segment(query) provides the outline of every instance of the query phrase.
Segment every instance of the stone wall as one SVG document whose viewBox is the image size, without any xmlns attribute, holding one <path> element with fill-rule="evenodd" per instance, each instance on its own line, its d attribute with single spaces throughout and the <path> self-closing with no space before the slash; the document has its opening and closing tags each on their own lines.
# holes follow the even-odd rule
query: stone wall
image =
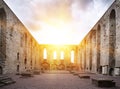
<svg viewBox="0 0 120 89">
<path fill-rule="evenodd" d="M 14 73 L 21 72 L 27 70 L 34 69 L 38 69 L 40 67 L 39 62 L 40 64 L 39 55 L 39 45 L 36 41 L 28 31 L 26 28 L 20 21 L 16 16 L 9 8 L 5 3 L 4 1 L 0 0 L 0 67 L 3 74 L 10 73 Z"/>
<path fill-rule="evenodd" d="M 76 45 L 39 45 L 26 28 L 16 16 L 4 2 L 3 0 L 0 0 L 0 74 L 13 73 L 22 72 L 27 70 L 36 69 L 57 70 L 55 69 L 66 70 L 70 68 L 77 70 L 75 69 L 78 69 L 88 71 L 90 71 L 94 73 L 99 73 L 113 75 L 120 75 L 120 1 L 116 0 L 91 30 L 85 37 L 78 46 Z M 71 62 L 71 52 L 74 51 L 74 61 Z M 44 56 L 44 49 L 46 49 L 47 53 L 47 57 L 45 59 Z M 64 58 L 62 60 L 61 57 L 61 52 L 65 53 L 64 54 Z M 53 56 L 54 52 L 56 52 L 56 58 L 55 60 Z"/>
<path fill-rule="evenodd" d="M 78 60 L 77 55 L 77 46 L 75 45 L 40 45 L 40 59 L 42 63 L 41 64 L 44 68 L 44 65 L 48 65 L 48 69 L 46 66 L 46 70 L 58 70 L 56 69 L 60 70 L 58 69 L 63 70 L 67 70 L 67 67 L 73 66 L 77 66 L 78 65 L 78 61 L 77 58 Z M 71 60 L 71 51 L 74 51 L 74 60 L 72 63 Z M 44 51 L 45 50 L 46 50 L 47 56 L 48 57 L 44 58 L 44 54 L 45 56 Z M 54 59 L 54 52 L 56 52 L 56 59 Z M 64 55 L 62 59 L 61 56 L 61 52 L 63 52 L 63 56 Z M 63 69 L 59 67 L 61 67 L 62 64 L 64 67 Z"/>
<path fill-rule="evenodd" d="M 83 45 L 86 46 L 87 46 L 86 57 L 87 59 L 84 58 L 84 60 L 89 60 L 83 65 L 87 65 L 87 69 L 86 67 L 85 70 L 94 72 L 95 73 L 100 73 L 112 75 L 120 75 L 120 43 L 120 1 L 118 0 L 116 0 L 106 12 L 102 17 L 91 30 L 86 36 L 80 44 L 79 46 L 79 50 L 83 50 L 84 49 L 80 46 L 85 42 L 83 41 L 87 41 L 87 43 Z M 91 60 L 92 62 L 92 63 L 90 62 Z M 91 53 L 90 51 L 91 49 Z M 79 55 L 81 55 L 80 53 Z M 85 55 L 85 52 L 84 53 Z"/>
</svg>

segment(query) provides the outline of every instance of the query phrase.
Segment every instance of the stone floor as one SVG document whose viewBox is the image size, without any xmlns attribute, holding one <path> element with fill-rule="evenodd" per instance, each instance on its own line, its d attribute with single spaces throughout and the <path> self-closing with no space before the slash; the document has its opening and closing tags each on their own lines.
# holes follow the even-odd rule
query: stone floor
<svg viewBox="0 0 120 89">
<path fill-rule="evenodd" d="M 9 85 L 1 87 L 0 88 L 1 89 L 120 89 L 120 77 L 110 77 L 110 78 L 114 79 L 116 83 L 116 87 L 110 88 L 99 88 L 93 85 L 92 86 L 91 79 L 81 79 L 77 76 L 72 75 L 74 74 L 66 73 L 44 73 L 46 74 L 36 75 L 32 76 L 34 77 L 26 78 L 20 78 L 20 75 L 11 75 L 11 76 L 16 82 L 16 83 Z M 91 75 L 92 77 L 97 76 L 109 77 L 109 76 L 97 75 L 93 75 L 95 74 Z"/>
</svg>

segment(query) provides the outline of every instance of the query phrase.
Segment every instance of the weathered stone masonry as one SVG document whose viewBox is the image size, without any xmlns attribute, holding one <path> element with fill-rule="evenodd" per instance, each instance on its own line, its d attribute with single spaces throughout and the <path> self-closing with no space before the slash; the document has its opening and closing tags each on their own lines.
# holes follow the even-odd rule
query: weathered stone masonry
<svg viewBox="0 0 120 89">
<path fill-rule="evenodd" d="M 45 69 L 46 70 L 68 70 L 69 68 L 69 67 L 73 66 L 73 70 L 77 70 L 78 68 L 79 63 L 77 59 L 78 59 L 77 52 L 77 45 L 54 45 L 46 44 L 44 45 L 40 45 L 40 54 L 41 68 Z M 74 63 L 71 62 L 71 51 L 74 51 Z M 44 49 L 46 49 L 47 56 L 45 59 L 44 56 Z M 56 59 L 54 59 L 54 52 L 56 52 Z M 61 59 L 61 52 L 63 52 L 63 59 Z"/>
<path fill-rule="evenodd" d="M 82 51 L 78 54 L 81 56 L 82 56 L 83 53 L 87 55 L 83 55 L 85 56 L 80 58 L 82 59 L 80 60 L 87 60 L 86 62 L 81 65 L 82 66 L 86 65 L 85 69 L 86 71 L 90 71 L 95 73 L 99 73 L 113 75 L 120 75 L 120 1 L 118 0 L 116 0 L 106 12 L 102 17 L 91 30 L 86 36 L 80 44 L 78 49 Z M 81 47 L 84 42 L 85 40 L 86 42 L 87 43 L 82 46 L 84 47 Z M 84 51 L 84 49 L 86 46 L 86 51 Z M 86 56 L 86 59 L 85 58 Z"/>
<path fill-rule="evenodd" d="M 39 68 L 39 46 L 38 44 L 25 27 L 19 20 L 15 15 L 9 8 L 5 3 L 4 1 L 0 0 L 0 74 L 13 73 L 21 72 L 27 70 L 32 69 Z"/>
<path fill-rule="evenodd" d="M 46 70 L 68 70 L 71 65 L 73 66 L 73 70 L 82 70 L 89 71 L 94 73 L 98 73 L 112 75 L 120 75 L 120 1 L 116 0 L 106 12 L 85 37 L 81 42 L 79 45 L 63 45 L 58 47 L 54 45 L 39 45 L 36 41 L 31 35 L 25 27 L 14 14 L 5 3 L 3 0 L 0 0 L 0 74 L 13 73 L 20 73 L 27 70 L 45 69 Z M 72 49 L 74 52 L 74 63 L 71 63 L 71 53 Z M 47 51 L 47 57 L 45 60 L 43 57 L 44 53 L 44 49 L 48 50 Z M 58 55 L 56 60 L 53 59 L 53 54 L 55 50 L 57 54 Z M 62 50 L 64 53 L 64 60 L 60 60 L 60 56 Z"/>
</svg>

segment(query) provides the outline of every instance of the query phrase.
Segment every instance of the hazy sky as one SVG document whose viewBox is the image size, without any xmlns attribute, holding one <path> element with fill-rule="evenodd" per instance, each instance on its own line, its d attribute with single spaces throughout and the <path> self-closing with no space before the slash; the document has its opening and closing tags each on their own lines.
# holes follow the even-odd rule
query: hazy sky
<svg viewBox="0 0 120 89">
<path fill-rule="evenodd" d="M 104 13 L 114 0 L 4 0 L 17 16 L 23 23 L 28 29 L 36 39 L 39 43 L 46 44 L 51 43 L 61 44 L 59 43 L 72 44 L 78 44 L 90 30 L 99 19 Z"/>
</svg>

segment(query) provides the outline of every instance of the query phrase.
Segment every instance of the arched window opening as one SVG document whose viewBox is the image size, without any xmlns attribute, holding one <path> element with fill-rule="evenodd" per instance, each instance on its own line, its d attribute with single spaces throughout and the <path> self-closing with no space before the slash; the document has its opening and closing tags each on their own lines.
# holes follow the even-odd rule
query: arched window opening
<svg viewBox="0 0 120 89">
<path fill-rule="evenodd" d="M 92 56 L 91 54 L 92 58 L 92 65 L 91 68 L 92 66 L 92 71 L 95 72 L 97 72 L 97 65 L 96 52 L 97 51 L 96 48 L 96 30 L 97 29 L 93 30 L 92 35 Z"/>
<path fill-rule="evenodd" d="M 63 60 L 64 60 L 64 53 L 65 52 L 61 51 L 60 59 Z"/>
<path fill-rule="evenodd" d="M 43 58 L 46 59 L 47 59 L 47 51 L 45 47 L 44 49 Z"/>
<path fill-rule="evenodd" d="M 5 37 L 6 23 L 6 14 L 4 9 L 2 8 L 0 8 L 0 47 L 1 47 L 3 48 L 0 50 L 4 50 L 5 46 Z"/>
<path fill-rule="evenodd" d="M 30 66 L 31 64 L 31 70 L 33 66 L 33 63 L 31 59 Z"/>
<path fill-rule="evenodd" d="M 17 65 L 17 72 L 19 72 L 19 65 Z"/>
<path fill-rule="evenodd" d="M 98 25 L 97 30 L 97 70 L 100 74 L 101 73 L 100 68 L 100 54 L 101 52 L 100 51 L 101 47 L 100 49 L 101 45 L 101 27 L 102 26 Z"/>
<path fill-rule="evenodd" d="M 27 59 L 25 57 L 24 62 L 25 66 L 27 63 Z"/>
<path fill-rule="evenodd" d="M 0 8 L 0 60 L 4 61 L 3 62 L 1 65 L 0 63 L 0 74 L 3 74 L 3 66 L 5 65 L 4 62 L 5 64 L 4 60 L 5 61 L 4 59 L 6 58 L 6 21 L 7 23 L 6 18 L 6 13 L 4 9 L 5 8 Z M 5 55 L 1 55 L 1 53 L 4 54 L 5 54 Z"/>
<path fill-rule="evenodd" d="M 25 46 L 27 46 L 27 33 L 25 33 L 24 37 L 25 35 Z"/>
<path fill-rule="evenodd" d="M 19 51 L 17 54 L 17 60 L 19 60 Z"/>
<path fill-rule="evenodd" d="M 109 69 L 111 69 L 111 68 L 114 69 L 115 65 L 115 53 L 116 39 L 116 14 L 114 9 L 113 9 L 110 14 L 110 20 L 109 18 L 110 24 L 110 25 L 109 29 L 110 27 L 109 32 Z M 110 76 L 112 72 L 109 72 Z M 111 70 L 109 70 L 109 71 L 110 71 Z"/>
<path fill-rule="evenodd" d="M 74 63 L 74 51 L 72 49 L 71 54 L 71 63 Z"/>
<path fill-rule="evenodd" d="M 92 49 L 93 51 L 92 45 L 93 47 L 92 40 L 92 35 L 93 31 L 91 31 L 89 42 L 90 46 L 90 50 L 89 48 L 90 52 L 89 61 L 89 69 L 92 70 L 92 56 L 93 54 Z"/>
<path fill-rule="evenodd" d="M 86 69 L 86 62 L 87 64 L 86 59 L 86 40 L 84 40 L 84 69 Z"/>
<path fill-rule="evenodd" d="M 53 54 L 53 59 L 56 60 L 57 58 L 57 54 L 55 50 Z"/>
</svg>

